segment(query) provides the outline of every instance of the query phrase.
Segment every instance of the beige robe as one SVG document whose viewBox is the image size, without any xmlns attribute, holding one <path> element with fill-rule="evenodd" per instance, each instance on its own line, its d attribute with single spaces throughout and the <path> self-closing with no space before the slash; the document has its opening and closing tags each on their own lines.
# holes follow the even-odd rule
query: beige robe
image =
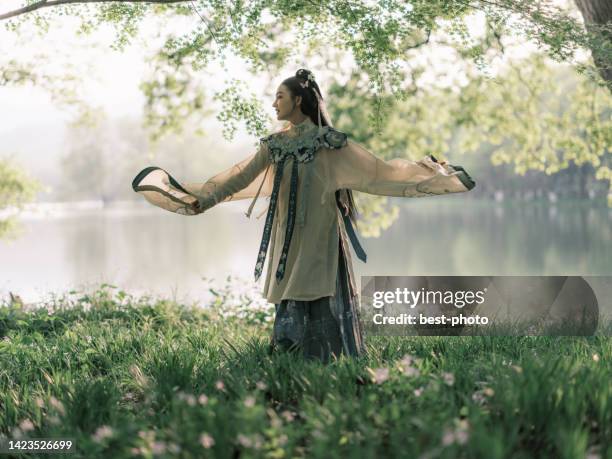
<svg viewBox="0 0 612 459">
<path fill-rule="evenodd" d="M 377 195 L 415 197 L 463 192 L 473 189 L 474 183 L 466 172 L 434 161 L 428 156 L 418 161 L 397 158 L 385 161 L 377 157 L 349 138 L 346 146 L 337 149 L 319 148 L 311 162 L 298 164 L 298 188 L 296 214 L 300 214 L 301 207 L 306 211 L 301 223 L 294 226 L 284 278 L 278 283 L 275 277 L 285 232 L 292 160 L 286 161 L 282 177 L 266 263 L 267 267 L 263 295 L 270 303 L 279 303 L 284 299 L 309 300 L 334 295 L 339 252 L 338 241 L 340 236 L 347 257 L 352 289 L 356 292 L 348 241 L 340 211 L 335 200 L 335 190 L 348 189 Z M 155 205 L 170 211 L 186 215 L 196 215 L 221 202 L 233 201 L 255 197 L 247 214 L 249 214 L 257 196 L 271 196 L 275 165 L 271 161 L 266 143 L 262 142 L 257 152 L 237 164 L 202 183 L 178 183 L 163 170 L 158 169 L 134 180 L 134 189 Z M 304 189 L 305 174 L 310 174 L 308 190 Z M 195 210 L 196 197 L 202 201 L 202 208 Z M 253 268 L 257 257 L 257 248 L 253 249 Z M 281 131 L 275 135 L 286 135 Z"/>
</svg>

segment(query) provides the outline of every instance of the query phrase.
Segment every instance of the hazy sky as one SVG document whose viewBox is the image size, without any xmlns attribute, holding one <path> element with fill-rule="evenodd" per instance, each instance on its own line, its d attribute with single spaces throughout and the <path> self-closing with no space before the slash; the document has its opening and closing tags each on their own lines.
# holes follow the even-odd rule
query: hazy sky
<svg viewBox="0 0 612 459">
<path fill-rule="evenodd" d="M 78 87 L 80 97 L 93 107 L 101 107 L 108 117 L 141 116 L 144 102 L 144 96 L 138 86 L 147 74 L 146 54 L 151 53 L 162 40 L 157 36 L 159 31 L 165 34 L 173 30 L 177 32 L 198 23 L 199 18 L 195 17 L 162 25 L 156 20 L 143 22 L 142 32 L 132 45 L 120 52 L 110 48 L 116 34 L 112 27 L 106 26 L 86 37 L 75 36 L 76 21 L 64 18 L 42 37 L 36 35 L 33 27 L 23 27 L 24 35 L 20 37 L 0 27 L 0 53 L 2 61 L 37 62 L 36 54 L 50 54 L 54 60 L 44 65 L 44 71 L 52 77 L 60 75 L 68 65 L 83 80 Z M 28 85 L 18 87 L 0 87 L 0 134 L 3 138 L 3 146 L 0 152 L 0 157 L 9 156 L 28 169 L 33 176 L 47 182 L 60 177 L 59 158 L 62 154 L 64 133 L 73 115 L 70 109 L 58 107 L 46 90 Z M 226 64 L 230 71 L 226 73 L 218 66 L 217 74 L 222 76 L 218 78 L 207 78 L 205 82 L 211 89 L 210 95 L 224 87 L 224 81 L 235 75 L 243 75 L 247 68 L 239 59 L 229 58 Z M 234 140 L 239 146 L 253 140 L 240 128 Z M 257 86 L 272 84 L 254 75 L 251 84 L 253 91 L 260 94 Z M 206 128 L 220 131 L 220 124 L 213 115 L 204 124 Z M 3 4 L 0 11 L 11 9 Z M 141 45 L 146 40 L 148 47 Z"/>
<path fill-rule="evenodd" d="M 116 33 L 112 26 L 104 26 L 88 36 L 76 37 L 75 32 L 78 21 L 65 17 L 55 22 L 48 33 L 41 37 L 37 37 L 32 26 L 23 26 L 23 37 L 18 37 L 13 33 L 0 28 L 0 50 L 4 61 L 12 59 L 28 62 L 35 61 L 38 53 L 53 55 L 56 60 L 45 65 L 45 70 L 52 75 L 61 74 L 67 65 L 80 70 L 83 78 L 82 97 L 94 106 L 102 107 L 113 116 L 131 115 L 138 116 L 142 113 L 144 98 L 138 86 L 147 74 L 147 65 L 145 57 L 161 47 L 165 36 L 170 33 L 180 34 L 197 27 L 204 27 L 200 18 L 195 15 L 191 17 L 163 21 L 158 18 L 144 20 L 141 24 L 141 31 L 131 46 L 121 52 L 111 49 Z M 30 87 L 0 88 L 0 132 L 4 134 L 24 124 L 53 123 L 64 123 L 71 115 L 58 109 L 44 90 Z M 239 58 L 229 57 L 226 62 L 227 72 L 216 64 L 210 65 L 206 73 L 214 74 L 214 78 L 206 78 L 205 83 L 212 93 L 223 89 L 227 80 L 249 74 L 247 66 Z M 276 81 L 269 81 L 265 76 L 249 75 L 249 86 L 254 93 L 263 96 L 262 88 L 280 83 L 281 79 L 293 73 L 293 68 Z M 12 0 L 2 3 L 1 11 L 9 10 L 22 2 Z M 272 116 L 272 98 L 264 103 Z M 303 61 L 300 66 L 307 66 Z"/>
</svg>

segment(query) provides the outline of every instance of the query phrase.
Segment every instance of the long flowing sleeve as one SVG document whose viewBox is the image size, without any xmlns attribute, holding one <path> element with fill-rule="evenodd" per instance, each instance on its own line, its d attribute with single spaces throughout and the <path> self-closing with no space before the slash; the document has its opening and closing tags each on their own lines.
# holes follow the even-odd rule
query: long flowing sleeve
<svg viewBox="0 0 612 459">
<path fill-rule="evenodd" d="M 358 143 L 348 139 L 346 146 L 334 151 L 330 156 L 330 170 L 334 189 L 341 189 L 345 188 L 377 195 L 393 196 L 416 197 L 470 191 L 476 184 L 461 166 L 442 165 L 429 155 L 418 161 L 413 161 L 401 158 L 396 158 L 386 161 L 378 158 Z"/>
<path fill-rule="evenodd" d="M 199 207 L 202 212 L 221 202 L 233 201 L 255 197 L 259 192 L 259 196 L 269 196 L 271 192 L 273 174 L 267 169 L 271 167 L 270 157 L 267 145 L 261 142 L 258 151 L 235 165 L 209 179 L 204 184 L 194 183 L 186 183 L 184 187 L 198 199 Z"/>
<path fill-rule="evenodd" d="M 269 152 L 265 142 L 261 142 L 257 151 L 238 163 L 212 177 L 205 182 L 180 183 L 166 171 L 158 167 L 148 167 L 141 171 L 133 180 L 132 187 L 135 191 L 143 195 L 150 203 L 169 211 L 184 215 L 197 215 L 221 202 L 241 200 L 258 196 L 270 196 L 273 183 L 273 175 Z"/>
</svg>

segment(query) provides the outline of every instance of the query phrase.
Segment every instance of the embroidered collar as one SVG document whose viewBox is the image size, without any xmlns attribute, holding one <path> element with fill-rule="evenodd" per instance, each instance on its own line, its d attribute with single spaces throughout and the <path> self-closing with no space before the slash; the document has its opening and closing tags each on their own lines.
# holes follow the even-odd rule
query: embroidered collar
<svg viewBox="0 0 612 459">
<path fill-rule="evenodd" d="M 290 156 L 299 162 L 310 162 L 313 158 L 316 151 L 322 147 L 333 149 L 341 148 L 347 144 L 347 135 L 328 126 L 324 126 L 320 128 L 311 123 L 304 122 L 296 127 L 305 126 L 301 135 L 294 137 L 288 135 L 283 131 L 271 135 L 260 140 L 268 143 L 272 163 L 278 163 L 283 157 Z"/>
</svg>

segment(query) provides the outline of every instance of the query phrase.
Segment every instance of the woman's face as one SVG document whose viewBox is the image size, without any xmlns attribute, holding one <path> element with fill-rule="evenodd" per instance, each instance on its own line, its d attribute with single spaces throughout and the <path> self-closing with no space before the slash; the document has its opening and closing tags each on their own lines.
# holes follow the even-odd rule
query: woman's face
<svg viewBox="0 0 612 459">
<path fill-rule="evenodd" d="M 291 115 L 295 109 L 300 110 L 299 105 L 301 101 L 301 97 L 296 98 L 296 100 L 292 102 L 290 93 L 287 87 L 281 84 L 278 88 L 276 93 L 274 102 L 272 106 L 275 108 L 278 120 L 288 119 Z"/>
</svg>

